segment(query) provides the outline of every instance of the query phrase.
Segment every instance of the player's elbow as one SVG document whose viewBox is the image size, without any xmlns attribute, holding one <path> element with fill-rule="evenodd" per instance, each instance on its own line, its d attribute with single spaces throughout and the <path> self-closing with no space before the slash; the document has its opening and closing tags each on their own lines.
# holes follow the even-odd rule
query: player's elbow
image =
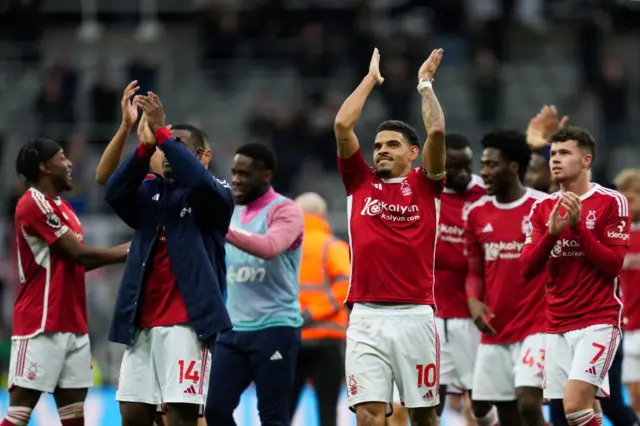
<svg viewBox="0 0 640 426">
<path fill-rule="evenodd" d="M 337 116 L 334 122 L 334 132 L 337 137 L 344 137 L 349 135 L 353 130 L 355 124 L 349 120 Z"/>
<path fill-rule="evenodd" d="M 109 176 L 105 173 L 99 169 L 96 170 L 95 178 L 95 182 L 102 186 L 103 186 L 107 183 Z"/>
</svg>

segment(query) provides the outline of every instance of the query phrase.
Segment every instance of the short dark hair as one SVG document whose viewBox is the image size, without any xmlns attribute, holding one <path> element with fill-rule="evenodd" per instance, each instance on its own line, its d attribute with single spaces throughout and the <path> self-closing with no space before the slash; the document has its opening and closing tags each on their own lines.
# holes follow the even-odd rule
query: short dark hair
<svg viewBox="0 0 640 426">
<path fill-rule="evenodd" d="M 398 120 L 386 120 L 379 125 L 376 131 L 376 133 L 383 131 L 394 131 L 400 133 L 410 145 L 420 146 L 418 137 L 417 133 L 413 127 L 406 123 L 402 121 Z"/>
<path fill-rule="evenodd" d="M 470 143 L 468 139 L 464 135 L 457 133 L 447 133 L 445 136 L 446 148 L 448 149 L 463 150 L 470 147 Z"/>
<path fill-rule="evenodd" d="M 531 150 L 528 145 L 525 134 L 519 131 L 513 130 L 495 130 L 485 135 L 481 141 L 482 148 L 493 148 L 499 150 L 504 157 L 509 161 L 515 161 L 518 165 L 518 175 L 521 181 L 523 181 L 529 163 L 531 158 Z"/>
<path fill-rule="evenodd" d="M 556 131 L 549 139 L 549 143 L 554 143 L 558 142 L 560 143 L 572 140 L 576 141 L 577 146 L 583 150 L 589 152 L 595 160 L 595 146 L 596 144 L 594 136 L 587 130 L 583 128 L 574 126 L 567 126 Z"/>
<path fill-rule="evenodd" d="M 62 148 L 57 142 L 51 139 L 43 138 L 38 138 L 28 141 L 20 150 L 16 159 L 16 173 L 20 176 L 24 176 L 28 182 L 35 183 L 38 179 L 40 163 L 46 161 L 58 153 Z"/>
<path fill-rule="evenodd" d="M 236 155 L 243 155 L 252 159 L 256 162 L 262 163 L 266 170 L 270 170 L 275 173 L 277 166 L 277 162 L 275 154 L 267 145 L 259 143 L 250 143 L 240 146 L 236 151 Z"/>
<path fill-rule="evenodd" d="M 189 124 L 178 124 L 171 127 L 172 130 L 181 130 L 189 132 L 192 136 L 194 144 L 196 145 L 192 148 L 199 149 L 206 149 L 206 144 L 207 136 L 205 132 L 194 126 Z"/>
</svg>

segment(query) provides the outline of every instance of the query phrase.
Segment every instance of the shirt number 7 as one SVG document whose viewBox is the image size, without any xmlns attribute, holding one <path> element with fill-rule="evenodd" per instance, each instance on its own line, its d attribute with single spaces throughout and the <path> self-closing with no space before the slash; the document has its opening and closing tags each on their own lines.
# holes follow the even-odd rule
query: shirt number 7
<svg viewBox="0 0 640 426">
<path fill-rule="evenodd" d="M 590 364 L 594 364 L 600 359 L 604 352 L 606 348 L 604 345 L 597 343 L 593 342 L 592 345 L 597 351 L 595 355 L 590 362 Z"/>
</svg>

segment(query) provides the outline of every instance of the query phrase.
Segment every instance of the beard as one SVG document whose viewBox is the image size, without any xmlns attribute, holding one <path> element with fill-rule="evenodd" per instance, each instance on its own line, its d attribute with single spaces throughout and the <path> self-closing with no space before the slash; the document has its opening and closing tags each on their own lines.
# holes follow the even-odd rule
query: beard
<svg viewBox="0 0 640 426">
<path fill-rule="evenodd" d="M 387 179 L 391 177 L 391 170 L 387 169 L 383 169 L 381 170 L 376 170 L 376 174 L 379 178 L 383 179 Z"/>
</svg>

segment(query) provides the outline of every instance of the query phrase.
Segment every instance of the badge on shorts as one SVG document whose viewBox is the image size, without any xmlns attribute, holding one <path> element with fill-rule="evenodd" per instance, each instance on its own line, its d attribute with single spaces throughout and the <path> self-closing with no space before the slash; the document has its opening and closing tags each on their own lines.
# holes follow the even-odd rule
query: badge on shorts
<svg viewBox="0 0 640 426">
<path fill-rule="evenodd" d="M 59 217 L 54 213 L 48 213 L 46 216 L 47 223 L 51 228 L 55 228 L 56 229 L 61 227 L 61 222 Z"/>
</svg>

